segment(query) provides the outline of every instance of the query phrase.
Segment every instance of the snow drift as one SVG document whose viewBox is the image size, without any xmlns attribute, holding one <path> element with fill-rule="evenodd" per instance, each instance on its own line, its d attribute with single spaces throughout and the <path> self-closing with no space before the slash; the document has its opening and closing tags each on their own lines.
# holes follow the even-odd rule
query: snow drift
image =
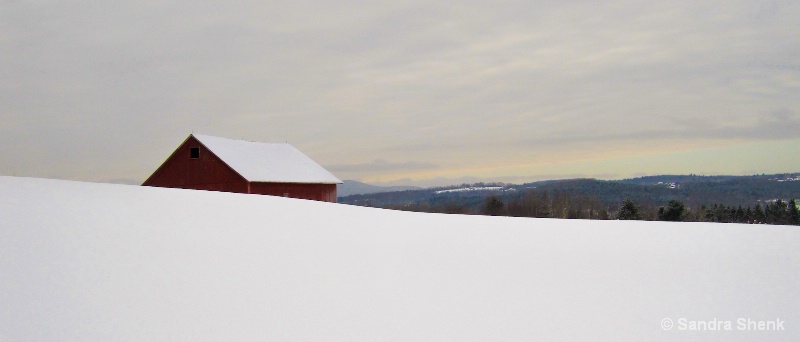
<svg viewBox="0 0 800 342">
<path fill-rule="evenodd" d="M 800 336 L 800 233 L 796 227 L 719 224 L 564 220 L 487 217 L 410 213 L 266 196 L 22 178 L 0 177 L 0 341 L 96 341 L 119 340 L 156 341 L 421 341 L 640 340 L 722 339 L 727 340 L 797 340 Z M 738 318 L 784 321 L 782 331 L 741 331 L 737 325 Z M 684 321 L 733 321 L 733 330 L 688 331 Z M 665 319 L 675 323 L 671 329 L 663 329 Z"/>
</svg>

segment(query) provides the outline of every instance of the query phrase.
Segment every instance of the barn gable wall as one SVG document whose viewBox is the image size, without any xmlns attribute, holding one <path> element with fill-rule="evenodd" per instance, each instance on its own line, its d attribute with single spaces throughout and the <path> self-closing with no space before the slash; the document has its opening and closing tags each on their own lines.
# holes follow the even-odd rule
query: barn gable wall
<svg viewBox="0 0 800 342">
<path fill-rule="evenodd" d="M 143 185 L 148 186 L 191 189 L 219 191 L 244 193 L 248 193 L 248 182 L 240 175 L 232 169 L 198 141 L 198 140 L 191 136 L 181 145 L 175 151 Z M 199 157 L 195 159 L 191 158 L 191 148 L 199 148 Z"/>
</svg>

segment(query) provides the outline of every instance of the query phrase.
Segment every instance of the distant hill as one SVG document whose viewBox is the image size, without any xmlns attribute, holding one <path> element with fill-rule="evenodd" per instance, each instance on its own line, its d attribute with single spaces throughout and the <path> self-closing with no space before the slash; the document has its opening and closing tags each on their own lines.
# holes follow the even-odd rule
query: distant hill
<svg viewBox="0 0 800 342">
<path fill-rule="evenodd" d="M 339 185 L 337 191 L 338 197 L 362 194 L 369 194 L 385 192 L 389 192 L 421 189 L 420 187 L 408 186 L 376 186 L 352 180 L 344 180 L 342 184 Z"/>
<path fill-rule="evenodd" d="M 658 207 L 666 204 L 671 200 L 679 200 L 690 206 L 721 204 L 732 206 L 750 206 L 759 201 L 768 201 L 778 199 L 800 198 L 800 173 L 787 174 L 758 175 L 750 176 L 717 176 L 673 175 L 651 176 L 632 179 L 616 180 L 576 179 L 548 181 L 522 184 L 484 183 L 448 187 L 341 196 L 338 203 L 390 208 L 395 208 L 412 206 L 423 207 L 463 206 L 474 212 L 483 204 L 486 196 L 495 195 L 507 202 L 522 198 L 531 191 L 553 195 L 563 195 L 596 199 L 610 209 L 618 208 L 624 199 L 630 199 L 642 205 Z"/>
<path fill-rule="evenodd" d="M 721 182 L 744 178 L 757 179 L 761 178 L 766 179 L 774 178 L 783 175 L 765 175 L 761 176 L 757 175 L 753 176 L 737 176 L 715 175 L 711 176 L 699 175 L 690 174 L 692 175 L 669 175 L 647 176 L 635 178 L 619 180 L 620 183 L 643 185 L 655 185 L 665 183 L 680 183 L 703 182 Z"/>
</svg>

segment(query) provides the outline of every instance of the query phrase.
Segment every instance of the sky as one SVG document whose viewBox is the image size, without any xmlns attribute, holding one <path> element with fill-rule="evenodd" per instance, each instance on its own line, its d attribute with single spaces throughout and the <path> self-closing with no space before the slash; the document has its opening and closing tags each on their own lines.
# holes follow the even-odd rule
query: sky
<svg viewBox="0 0 800 342">
<path fill-rule="evenodd" d="M 289 142 L 339 177 L 377 184 L 433 186 L 478 181 L 516 182 L 579 177 L 614 179 L 663 174 L 752 174 L 800 172 L 800 19 L 800 1 L 463 1 L 241 1 L 0 1 L 0 175 L 21 176 L 138 184 L 145 180 L 190 133 L 266 142 Z"/>
</svg>

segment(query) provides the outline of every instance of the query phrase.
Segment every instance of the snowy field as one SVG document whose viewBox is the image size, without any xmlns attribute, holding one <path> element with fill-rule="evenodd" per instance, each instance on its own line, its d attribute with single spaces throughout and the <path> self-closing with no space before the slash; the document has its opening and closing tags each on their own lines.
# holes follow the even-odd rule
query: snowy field
<svg viewBox="0 0 800 342">
<path fill-rule="evenodd" d="M 0 176 L 0 341 L 571 341 L 800 340 L 800 231 L 797 227 L 724 224 L 596 221 L 487 217 L 400 212 L 275 197 L 24 178 Z"/>
</svg>

